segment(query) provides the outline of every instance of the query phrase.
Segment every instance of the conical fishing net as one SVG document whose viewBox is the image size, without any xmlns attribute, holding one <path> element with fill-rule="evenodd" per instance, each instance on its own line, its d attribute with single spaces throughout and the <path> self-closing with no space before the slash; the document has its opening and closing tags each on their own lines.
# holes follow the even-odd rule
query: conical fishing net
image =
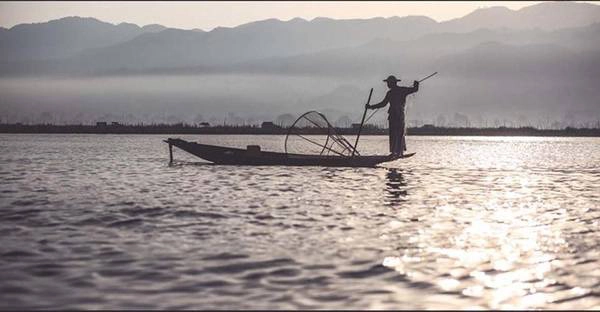
<svg viewBox="0 0 600 312">
<path fill-rule="evenodd" d="M 337 134 L 334 127 L 328 121 L 324 115 L 315 111 L 310 111 L 300 116 L 292 125 L 288 131 L 285 142 L 285 151 L 289 154 L 301 154 L 331 156 L 352 156 L 354 150 L 353 145 L 348 142 L 343 136 Z M 359 155 L 357 151 L 353 155 Z"/>
</svg>

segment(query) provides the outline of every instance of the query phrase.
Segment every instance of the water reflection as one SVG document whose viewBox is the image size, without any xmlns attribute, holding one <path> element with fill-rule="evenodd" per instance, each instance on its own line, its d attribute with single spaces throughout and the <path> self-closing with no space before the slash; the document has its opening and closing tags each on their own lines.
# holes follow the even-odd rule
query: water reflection
<svg viewBox="0 0 600 312">
<path fill-rule="evenodd" d="M 391 206 L 394 206 L 406 201 L 407 191 L 407 185 L 406 181 L 401 172 L 400 172 L 395 168 L 390 168 L 386 174 L 386 189 L 388 193 L 386 197 L 388 199 L 387 204 Z"/>
<path fill-rule="evenodd" d="M 80 309 L 188 309 L 199 306 L 229 309 L 342 309 L 350 305 L 362 309 L 509 309 L 600 309 L 600 262 L 600 208 L 599 139 L 577 139 L 422 137 L 410 138 L 418 156 L 390 164 L 400 169 L 201 165 L 197 158 L 175 151 L 176 167 L 168 167 L 168 152 L 163 136 L 83 135 L 22 135 L 0 135 L 0 234 L 0 309 L 43 309 L 65 307 Z M 258 144 L 270 150 L 282 145 L 285 136 L 210 136 L 181 136 L 187 140 L 202 139 L 204 143 L 244 148 L 248 144 Z M 372 154 L 385 153 L 387 137 L 366 136 L 363 147 Z"/>
</svg>

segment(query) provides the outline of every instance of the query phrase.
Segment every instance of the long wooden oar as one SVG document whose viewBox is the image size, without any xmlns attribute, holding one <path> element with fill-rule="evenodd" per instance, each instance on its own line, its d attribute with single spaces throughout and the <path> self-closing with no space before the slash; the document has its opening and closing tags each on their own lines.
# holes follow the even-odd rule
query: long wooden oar
<svg viewBox="0 0 600 312">
<path fill-rule="evenodd" d="M 353 156 L 356 154 L 357 150 L 356 150 L 359 139 L 363 125 L 365 121 L 366 114 L 368 109 L 367 107 L 370 103 L 370 100 L 373 92 L 373 88 L 371 88 L 368 99 L 367 104 L 365 107 L 364 113 L 363 113 L 361 122 L 357 135 L 355 142 L 354 149 L 352 153 L 352 157 Z"/>
<path fill-rule="evenodd" d="M 438 73 L 437 71 L 432 74 L 418 81 L 419 83 L 425 81 L 425 80 L 430 78 L 437 74 Z M 365 122 L 368 122 L 379 109 L 379 108 L 377 109 L 371 113 L 367 119 L 366 118 Z"/>
</svg>

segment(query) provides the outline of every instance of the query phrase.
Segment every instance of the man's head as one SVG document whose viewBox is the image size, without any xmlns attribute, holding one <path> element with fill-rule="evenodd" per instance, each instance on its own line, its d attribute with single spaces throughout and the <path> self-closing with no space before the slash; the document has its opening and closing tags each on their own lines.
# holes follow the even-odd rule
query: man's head
<svg viewBox="0 0 600 312">
<path fill-rule="evenodd" d="M 387 82 L 387 86 L 390 88 L 394 87 L 400 79 L 397 79 L 395 76 L 391 75 L 384 80 L 382 81 Z"/>
</svg>

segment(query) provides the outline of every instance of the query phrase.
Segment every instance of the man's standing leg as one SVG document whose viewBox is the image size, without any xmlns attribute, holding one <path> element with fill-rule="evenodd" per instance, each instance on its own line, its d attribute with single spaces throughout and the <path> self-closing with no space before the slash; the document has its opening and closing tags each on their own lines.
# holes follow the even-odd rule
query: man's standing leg
<svg viewBox="0 0 600 312">
<path fill-rule="evenodd" d="M 406 145 L 406 139 L 405 141 L 406 135 L 406 124 L 404 118 L 404 116 L 402 116 L 401 123 L 399 126 L 400 138 L 400 144 L 399 148 L 400 154 L 404 154 L 402 153 L 407 150 Z"/>
<path fill-rule="evenodd" d="M 388 118 L 389 124 L 389 141 L 390 153 L 395 153 L 396 151 L 397 138 L 398 134 L 396 123 L 394 119 L 390 116 L 389 120 Z"/>
<path fill-rule="evenodd" d="M 405 130 L 406 132 L 404 124 L 402 124 L 397 128 L 399 128 L 398 131 L 399 135 L 398 136 L 398 153 L 399 155 L 403 155 L 403 152 L 406 151 Z"/>
</svg>

